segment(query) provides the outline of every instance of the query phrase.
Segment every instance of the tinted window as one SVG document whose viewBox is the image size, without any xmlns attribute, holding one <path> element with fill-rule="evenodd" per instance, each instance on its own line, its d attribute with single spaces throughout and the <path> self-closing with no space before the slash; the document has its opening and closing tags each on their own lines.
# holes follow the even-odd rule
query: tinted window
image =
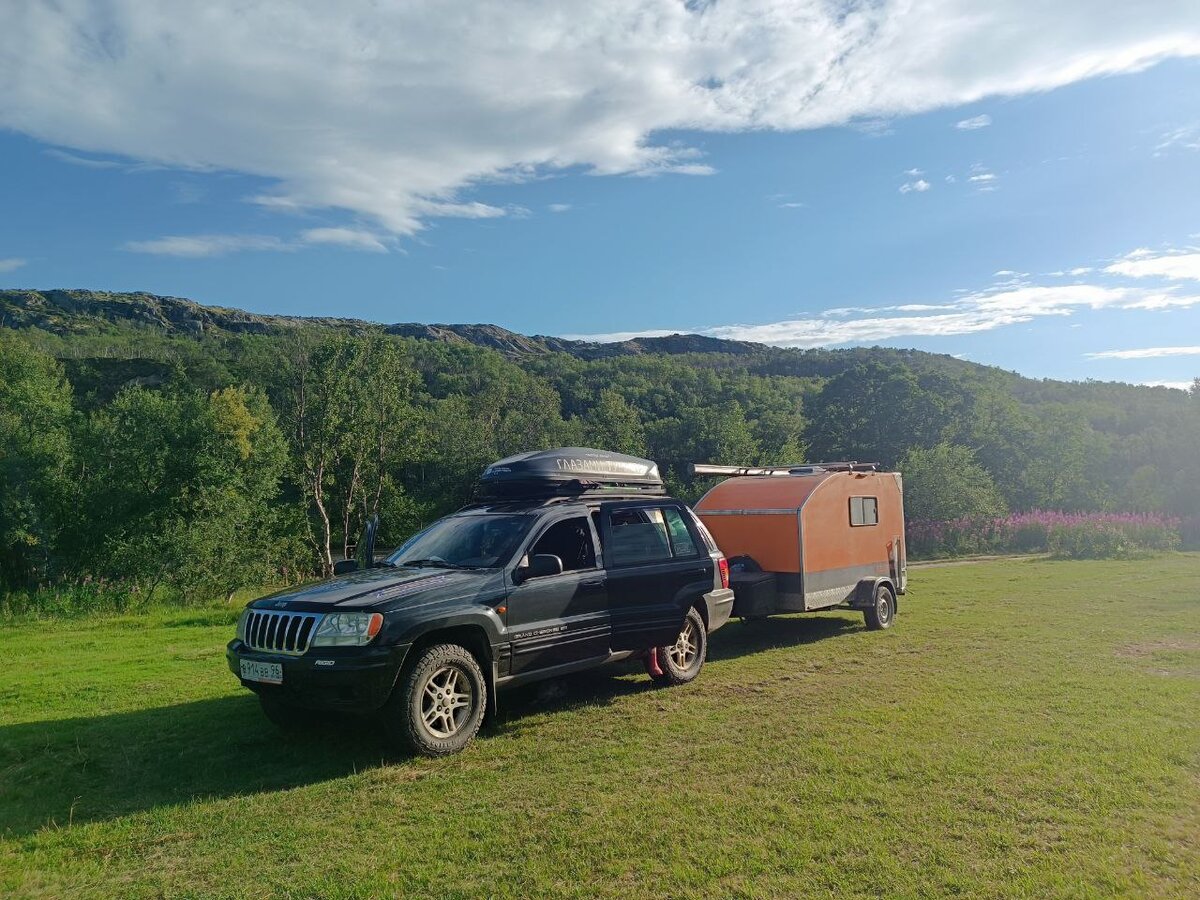
<svg viewBox="0 0 1200 900">
<path fill-rule="evenodd" d="M 610 557 L 614 565 L 630 565 L 665 560 L 675 557 L 693 557 L 698 555 L 695 541 L 679 510 L 675 508 L 639 507 L 613 511 L 610 516 L 612 531 Z"/>
<path fill-rule="evenodd" d="M 850 525 L 857 526 L 877 525 L 878 521 L 877 497 L 851 497 L 850 502 Z"/>
<path fill-rule="evenodd" d="M 594 568 L 596 564 L 596 557 L 590 529 L 587 518 L 582 516 L 561 521 L 551 526 L 536 542 L 529 552 L 530 556 L 540 554 L 553 554 L 562 560 L 564 571 L 569 571 Z"/>
<path fill-rule="evenodd" d="M 610 514 L 611 534 L 611 543 L 606 552 L 614 565 L 631 565 L 670 559 L 671 555 L 666 524 L 660 509 L 640 507 L 631 509 L 615 510 Z"/>
<path fill-rule="evenodd" d="M 681 514 L 677 509 L 668 507 L 663 512 L 668 530 L 672 552 L 675 557 L 687 557 L 697 555 L 697 549 L 693 538 Z"/>
</svg>

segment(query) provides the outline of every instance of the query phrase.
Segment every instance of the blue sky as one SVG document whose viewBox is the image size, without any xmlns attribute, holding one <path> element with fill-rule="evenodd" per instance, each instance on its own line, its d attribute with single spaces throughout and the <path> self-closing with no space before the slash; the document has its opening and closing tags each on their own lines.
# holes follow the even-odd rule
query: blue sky
<svg viewBox="0 0 1200 900">
<path fill-rule="evenodd" d="M 0 44 L 0 62 L 49 58 L 48 69 L 10 78 L 0 106 L 0 286 L 151 291 L 262 312 L 351 316 L 380 321 L 493 322 L 522 332 L 604 337 L 689 331 L 795 346 L 892 345 L 949 353 L 1037 376 L 1186 384 L 1200 372 L 1200 21 L 1189 31 L 1166 16 L 1162 33 L 1095 30 L 1064 17 L 1050 39 L 971 50 L 965 26 L 921 31 L 937 66 L 888 57 L 897 38 L 864 55 L 852 30 L 849 69 L 809 71 L 810 34 L 797 25 L 796 45 L 777 44 L 778 26 L 751 38 L 758 62 L 711 60 L 730 46 L 717 12 L 659 8 L 655 26 L 694 44 L 695 54 L 660 61 L 652 52 L 658 31 L 617 50 L 512 57 L 496 49 L 496 28 L 521 29 L 525 6 L 475 36 L 456 34 L 449 64 L 391 42 L 376 49 L 367 69 L 350 63 L 361 34 L 325 39 L 318 5 L 311 11 L 328 63 L 324 80 L 291 66 L 307 34 L 281 40 L 248 71 L 184 53 L 192 32 L 223 23 L 166 20 L 143 26 L 135 5 L 80 3 L 75 10 L 27 16 Z M 792 24 L 813 10 L 801 2 L 740 11 Z M 1015 4 L 1012 21 L 1036 35 L 1047 27 L 1028 4 Z M 431 43 L 445 35 L 429 15 L 376 27 L 429 27 Z M 908 17 L 863 24 L 907 38 Z M 565 33 L 607 28 L 580 11 Z M 181 64 L 157 45 L 172 27 Z M 678 69 L 678 86 L 662 87 L 660 66 Z M 265 38 L 251 23 L 231 44 Z M 390 76 L 366 87 L 384 61 Z"/>
</svg>

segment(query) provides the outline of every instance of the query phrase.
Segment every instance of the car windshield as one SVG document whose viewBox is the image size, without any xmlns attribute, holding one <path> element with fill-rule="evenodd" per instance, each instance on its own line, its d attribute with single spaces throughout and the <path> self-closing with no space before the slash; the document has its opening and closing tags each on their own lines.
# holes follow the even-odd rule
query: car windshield
<svg viewBox="0 0 1200 900">
<path fill-rule="evenodd" d="M 530 527 L 531 517 L 527 515 L 459 515 L 441 519 L 408 540 L 386 559 L 388 565 L 437 568 L 488 568 L 502 565 L 507 562 Z"/>
</svg>

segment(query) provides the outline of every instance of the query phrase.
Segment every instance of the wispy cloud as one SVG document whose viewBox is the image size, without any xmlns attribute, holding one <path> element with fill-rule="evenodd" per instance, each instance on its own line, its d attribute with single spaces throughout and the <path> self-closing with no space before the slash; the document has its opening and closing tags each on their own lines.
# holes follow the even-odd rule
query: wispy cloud
<svg viewBox="0 0 1200 900">
<path fill-rule="evenodd" d="M 1175 347 L 1159 347 L 1121 350 L 1110 350 L 1088 353 L 1084 355 L 1091 359 L 1116 359 L 1127 360 L 1200 355 L 1200 346 L 1177 346 Z"/>
<path fill-rule="evenodd" d="M 906 194 L 912 192 L 924 192 L 929 190 L 931 186 L 929 182 L 923 179 L 917 179 L 917 180 L 904 183 L 899 188 L 899 193 Z"/>
<path fill-rule="evenodd" d="M 202 258 L 217 257 L 242 252 L 290 252 L 313 246 L 330 245 L 353 250 L 376 252 L 388 252 L 388 247 L 381 237 L 369 231 L 344 227 L 322 227 L 305 230 L 294 238 L 288 239 L 273 235 L 251 234 L 220 234 L 174 235 L 147 240 L 126 242 L 121 248 L 130 252 L 186 258 Z"/>
<path fill-rule="evenodd" d="M 326 244 L 373 252 L 387 252 L 388 248 L 378 236 L 365 230 L 341 227 L 313 228 L 302 232 L 299 239 L 301 243 L 313 245 Z"/>
<path fill-rule="evenodd" d="M 5 76 L 0 128 L 21 132 L 102 167 L 116 158 L 176 168 L 245 173 L 270 182 L 262 200 L 274 209 L 338 209 L 394 235 L 412 235 L 437 215 L 497 217 L 505 211 L 463 201 L 481 183 L 521 181 L 575 170 L 596 174 L 711 174 L 714 169 L 671 135 L 769 130 L 784 132 L 847 125 L 882 134 L 895 117 L 1006 95 L 1043 91 L 1096 76 L 1140 70 L 1167 58 L 1200 55 L 1200 25 L 1190 4 L 1167 0 L 1119 4 L 1105 11 L 1105 28 L 1096 28 L 1094 4 L 993 1 L 986 16 L 972 15 L 960 1 L 858 4 L 757 0 L 687 3 L 640 0 L 584 5 L 570 15 L 550 15 L 545 3 L 493 4 L 464 0 L 451 15 L 436 15 L 430 3 L 306 3 L 301 14 L 282 0 L 149 4 L 141 0 L 37 4 L 37 14 L 8 16 L 0 33 L 0 69 Z"/>
<path fill-rule="evenodd" d="M 560 213 L 566 212 L 572 209 L 572 204 L 564 203 L 553 203 L 548 205 L 549 212 Z"/>
<path fill-rule="evenodd" d="M 1156 277 L 1174 280 L 1200 280 L 1200 251 L 1180 251 L 1156 252 L 1142 248 L 1132 252 L 1125 257 L 1105 267 L 1104 271 L 1110 274 L 1122 275 L 1135 278 Z"/>
<path fill-rule="evenodd" d="M 62 150 L 58 148 L 48 148 L 43 152 L 48 156 L 66 164 L 82 167 L 97 169 L 110 169 L 121 168 L 123 164 L 113 160 L 88 157 Z"/>
<path fill-rule="evenodd" d="M 949 302 L 911 303 L 872 307 L 833 307 L 801 317 L 760 324 L 742 323 L 712 326 L 692 331 L 702 335 L 782 346 L 807 347 L 865 343 L 911 337 L 933 337 L 979 333 L 1046 318 L 1070 317 L 1083 310 L 1159 310 L 1200 306 L 1200 293 L 1188 293 L 1176 285 L 1154 286 L 1126 283 L 1044 283 L 1045 278 L 1092 271 L 1087 266 L 1042 276 L 1043 283 L 1026 273 L 1010 269 L 997 270 L 991 287 L 974 291 L 955 291 L 955 298 Z M 1200 346 L 1102 351 L 1090 354 L 1090 358 L 1132 359 L 1159 356 L 1200 354 Z M 685 329 L 659 330 L 574 336 L 599 341 L 624 340 L 634 337 L 677 333 Z"/>
<path fill-rule="evenodd" d="M 4 273 L 11 272 L 27 264 L 27 260 L 23 258 L 11 257 L 7 258 L 0 258 L 0 273 Z"/>
<path fill-rule="evenodd" d="M 1200 151 L 1200 124 L 1193 124 L 1170 130 L 1161 135 L 1159 141 L 1154 151 L 1154 156 L 1162 156 L 1174 151 Z"/>
<path fill-rule="evenodd" d="M 792 209 L 807 208 L 807 203 L 796 201 L 789 201 L 777 204 L 779 208 L 788 209 Z"/>
<path fill-rule="evenodd" d="M 958 121 L 954 127 L 960 130 L 978 130 L 989 126 L 993 123 L 990 116 L 986 114 L 982 114 L 976 116 Z"/>
</svg>

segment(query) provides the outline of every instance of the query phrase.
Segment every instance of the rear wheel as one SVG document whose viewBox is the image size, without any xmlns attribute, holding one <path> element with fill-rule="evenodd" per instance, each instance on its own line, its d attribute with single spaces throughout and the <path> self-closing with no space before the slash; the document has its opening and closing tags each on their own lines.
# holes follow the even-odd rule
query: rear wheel
<svg viewBox="0 0 1200 900">
<path fill-rule="evenodd" d="M 651 674 L 652 680 L 663 685 L 678 685 L 688 683 L 697 677 L 705 661 L 707 649 L 707 634 L 703 618 L 695 608 L 690 608 L 674 644 L 655 648 L 649 652 L 655 654 L 661 674 Z"/>
<path fill-rule="evenodd" d="M 426 756 L 443 756 L 461 751 L 474 737 L 481 726 L 486 708 L 486 682 L 477 662 L 470 652 L 457 644 L 437 644 L 423 650 L 397 686 L 384 710 L 384 726 L 391 741 Z"/>
<path fill-rule="evenodd" d="M 895 597 L 890 588 L 885 584 L 880 584 L 876 587 L 872 606 L 864 609 L 864 616 L 867 628 L 871 630 L 880 630 L 888 628 L 892 625 L 896 608 Z"/>
</svg>

